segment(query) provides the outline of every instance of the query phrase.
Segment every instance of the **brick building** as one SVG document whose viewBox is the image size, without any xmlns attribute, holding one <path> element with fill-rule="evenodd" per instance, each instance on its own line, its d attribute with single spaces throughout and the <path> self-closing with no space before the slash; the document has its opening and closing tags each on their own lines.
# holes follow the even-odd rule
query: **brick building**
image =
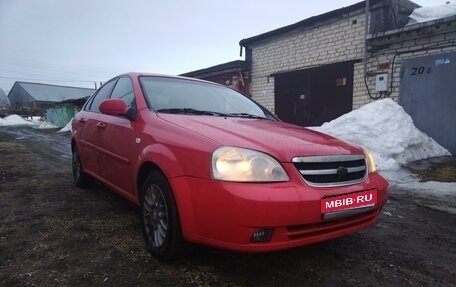
<svg viewBox="0 0 456 287">
<path fill-rule="evenodd" d="M 284 121 L 303 126 L 314 126 L 323 124 L 375 100 L 388 97 L 400 103 L 412 117 L 416 126 L 452 152 L 456 154 L 456 115 L 456 4 L 445 5 L 436 10 L 443 12 L 443 16 L 431 18 L 424 17 L 427 7 L 422 8 L 410 0 L 370 0 L 332 11 L 240 41 L 241 50 L 245 55 L 244 71 L 246 92 L 254 99 L 275 113 Z M 212 80 L 204 72 L 213 72 L 225 66 L 223 64 L 184 75 Z M 434 9 L 431 14 L 436 14 Z"/>
<path fill-rule="evenodd" d="M 376 99 L 388 97 L 400 102 L 414 120 L 417 127 L 430 135 L 452 152 L 456 152 L 456 132 L 449 130 L 456 125 L 456 99 L 454 95 L 456 74 L 456 15 L 436 19 L 407 25 L 411 12 L 420 7 L 409 0 L 371 0 L 368 10 L 369 19 L 366 26 L 366 1 L 303 20 L 297 23 L 239 41 L 244 50 L 246 61 L 250 66 L 250 93 L 254 99 L 276 113 L 282 120 L 304 126 L 320 125 Z"/>
</svg>

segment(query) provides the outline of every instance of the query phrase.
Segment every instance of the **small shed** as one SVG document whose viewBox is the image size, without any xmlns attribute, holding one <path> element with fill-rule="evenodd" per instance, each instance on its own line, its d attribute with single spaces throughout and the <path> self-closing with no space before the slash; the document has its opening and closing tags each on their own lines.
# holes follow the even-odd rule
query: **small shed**
<svg viewBox="0 0 456 287">
<path fill-rule="evenodd" d="M 56 104 L 46 109 L 45 117 L 48 122 L 52 123 L 60 128 L 64 127 L 74 116 L 77 112 L 81 110 L 82 107 L 89 97 L 86 97 L 78 99 L 72 99 L 64 101 L 58 104 Z"/>
</svg>

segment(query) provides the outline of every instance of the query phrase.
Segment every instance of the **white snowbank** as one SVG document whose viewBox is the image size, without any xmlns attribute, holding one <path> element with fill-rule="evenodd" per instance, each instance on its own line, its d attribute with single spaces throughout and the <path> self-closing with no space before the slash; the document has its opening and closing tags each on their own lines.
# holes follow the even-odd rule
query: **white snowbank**
<svg viewBox="0 0 456 287">
<path fill-rule="evenodd" d="M 59 127 L 51 123 L 45 121 L 43 122 L 42 122 L 37 126 L 34 128 L 39 129 L 55 129 Z"/>
<path fill-rule="evenodd" d="M 27 120 L 18 115 L 14 115 L 16 114 L 12 115 L 11 115 L 4 118 L 0 118 L 0 126 L 31 126 L 35 125 L 35 123 Z"/>
<path fill-rule="evenodd" d="M 43 117 L 38 116 L 34 116 L 33 115 L 32 120 L 24 119 L 23 117 L 13 114 L 15 115 L 11 115 L 4 118 L 0 118 L 0 126 L 30 126 L 36 129 L 56 129 L 59 127 L 49 122 L 46 122 Z M 72 131 L 71 126 L 71 125 L 73 118 L 72 118 L 66 126 L 58 131 L 59 132 L 63 132 Z"/>
<path fill-rule="evenodd" d="M 441 5 L 428 7 L 423 7 L 415 9 L 409 17 L 409 21 L 406 25 L 412 25 L 417 23 L 421 23 L 451 16 L 456 15 L 456 3 L 452 3 L 448 4 Z"/>
<path fill-rule="evenodd" d="M 70 120 L 65 127 L 64 127 L 58 131 L 59 133 L 64 132 L 72 132 L 72 124 L 73 118 L 70 119 Z"/>
<path fill-rule="evenodd" d="M 373 102 L 340 117 L 319 127 L 313 127 L 311 128 L 361 146 L 366 148 L 372 152 L 379 171 L 394 170 L 398 170 L 400 166 L 416 160 L 424 159 L 432 157 L 446 156 L 451 154 L 431 138 L 416 128 L 410 116 L 405 112 L 403 108 L 391 99 L 384 99 Z"/>
<path fill-rule="evenodd" d="M 35 125 L 39 125 L 44 121 L 43 117 L 39 116 L 32 116 L 32 122 L 36 123 L 35 124 Z"/>
</svg>

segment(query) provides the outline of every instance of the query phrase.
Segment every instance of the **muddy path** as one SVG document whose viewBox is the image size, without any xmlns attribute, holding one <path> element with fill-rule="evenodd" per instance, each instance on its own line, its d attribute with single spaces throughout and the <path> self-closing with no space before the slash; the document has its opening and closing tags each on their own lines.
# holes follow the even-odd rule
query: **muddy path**
<svg viewBox="0 0 456 287">
<path fill-rule="evenodd" d="M 255 255 L 234 253 L 207 247 L 196 247 L 192 255 L 188 258 L 165 265 L 150 257 L 145 248 L 140 227 L 137 207 L 100 185 L 85 190 L 74 187 L 71 174 L 71 155 L 68 136 L 25 128 L 16 129 L 0 128 L 0 286 L 255 286 L 452 286 L 456 277 L 456 215 L 426 208 L 412 200 L 409 193 L 399 190 L 390 190 L 391 197 L 376 227 L 332 241 L 285 251 Z"/>
</svg>

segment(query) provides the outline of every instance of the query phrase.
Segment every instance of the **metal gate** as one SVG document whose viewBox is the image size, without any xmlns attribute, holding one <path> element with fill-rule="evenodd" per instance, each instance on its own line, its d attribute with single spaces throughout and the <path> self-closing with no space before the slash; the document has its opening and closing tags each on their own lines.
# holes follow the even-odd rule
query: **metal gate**
<svg viewBox="0 0 456 287">
<path fill-rule="evenodd" d="M 417 128 L 430 136 L 453 154 L 456 154 L 456 52 L 427 56 L 402 61 L 400 92 L 399 102 L 408 114 L 410 114 Z"/>
<path fill-rule="evenodd" d="M 317 126 L 334 119 L 352 110 L 353 92 L 353 61 L 320 66 L 320 67 L 303 70 L 282 73 L 274 75 L 275 79 L 275 111 L 279 118 L 287 122 L 303 126 Z"/>
</svg>

